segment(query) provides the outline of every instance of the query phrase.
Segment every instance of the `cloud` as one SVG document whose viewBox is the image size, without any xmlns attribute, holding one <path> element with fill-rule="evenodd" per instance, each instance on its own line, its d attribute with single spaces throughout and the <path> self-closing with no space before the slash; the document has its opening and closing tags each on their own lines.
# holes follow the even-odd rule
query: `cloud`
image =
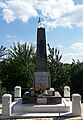
<svg viewBox="0 0 83 120">
<path fill-rule="evenodd" d="M 7 41 L 10 46 L 9 47 L 11 46 L 12 47 L 15 42 L 15 44 L 16 46 L 19 42 L 20 44 L 21 45 L 26 43 L 28 47 L 29 44 L 29 46 L 33 45 L 35 48 L 36 46 L 34 42 L 33 44 L 29 42 L 26 42 L 31 40 L 24 40 L 13 35 L 6 35 L 6 37 L 5 37 Z"/>
<path fill-rule="evenodd" d="M 63 46 L 60 44 L 57 45 L 58 48 L 62 48 Z"/>
<path fill-rule="evenodd" d="M 0 1 L 0 8 L 2 9 L 2 13 L 1 14 L 3 18 L 3 19 L 7 21 L 7 23 L 13 22 L 14 20 L 18 19 L 24 22 L 28 22 L 29 19 L 33 17 L 37 17 L 38 15 L 39 14 L 40 14 L 43 20 L 42 23 L 44 25 L 48 28 L 55 28 L 59 26 L 65 27 L 69 27 L 72 28 L 74 26 L 79 27 L 83 27 L 83 15 L 82 17 L 83 11 L 83 4 L 76 4 L 75 5 L 74 0 L 4 0 L 5 2 Z"/>
<path fill-rule="evenodd" d="M 19 41 L 20 44 L 24 44 L 26 41 L 22 39 L 18 38 L 15 36 L 11 35 L 7 35 L 6 38 L 8 42 L 8 43 L 13 44 L 13 43 L 17 44 Z"/>
<path fill-rule="evenodd" d="M 19 19 L 24 22 L 26 22 L 32 17 L 37 17 L 38 14 L 37 13 L 36 8 L 35 10 L 34 5 L 37 3 L 33 2 L 33 3 L 28 0 L 8 0 L 10 1 L 5 1 L 5 4 L 4 2 L 0 2 L 0 8 L 3 8 L 2 13 L 3 19 L 7 21 L 7 23 L 13 22 L 15 19 Z"/>
<path fill-rule="evenodd" d="M 72 44 L 71 48 L 73 49 L 71 50 L 75 50 L 74 51 L 79 53 L 83 53 L 83 43 L 75 43 L 73 44 Z"/>
<path fill-rule="evenodd" d="M 62 53 L 62 57 L 61 62 L 66 63 L 70 63 L 71 64 L 72 63 L 72 59 L 73 59 L 77 62 L 78 59 L 80 62 L 83 62 L 83 53 L 79 53 L 81 54 L 73 52 L 71 53 Z"/>
<path fill-rule="evenodd" d="M 74 55 L 73 53 L 63 53 L 62 56 L 61 62 L 66 63 L 72 63 L 72 57 L 74 60 L 73 56 L 74 58 L 73 54 Z"/>
<path fill-rule="evenodd" d="M 15 36 L 11 35 L 7 35 L 6 38 L 9 45 L 10 43 L 9 49 L 11 49 L 11 46 L 12 48 L 14 44 L 17 46 L 19 42 L 21 46 L 22 45 L 26 43 L 27 45 L 27 47 L 28 45 L 30 50 L 30 46 L 33 45 L 34 49 L 34 52 L 36 52 L 36 46 L 34 42 L 33 44 L 28 42 L 25 40 L 18 38 Z"/>
<path fill-rule="evenodd" d="M 5 3 L 1 2 L 0 3 L 0 8 L 6 8 L 7 7 Z"/>
<path fill-rule="evenodd" d="M 73 53 L 63 53 L 62 56 L 61 62 L 66 63 L 72 63 L 72 59 L 77 60 L 79 56 L 80 55 L 75 53 L 71 52 Z"/>
<path fill-rule="evenodd" d="M 64 53 L 63 51 L 62 56 L 62 60 L 60 60 L 64 63 L 72 63 L 72 59 L 77 60 L 79 59 L 81 63 L 82 61 L 83 63 L 83 43 L 75 43 L 71 45 L 68 49 L 72 50 L 72 52 L 70 53 L 66 52 L 68 53 Z"/>
<path fill-rule="evenodd" d="M 54 0 L 47 0 L 49 1 L 45 1 L 43 5 L 41 5 L 42 7 L 40 8 L 41 12 L 44 17 L 45 21 L 42 23 L 45 25 L 49 28 L 54 28 L 60 26 L 64 27 L 68 27 L 72 28 L 73 26 L 82 27 L 83 27 L 83 16 L 82 18 L 83 10 L 83 4 L 79 5 L 80 4 L 75 5 L 73 1 L 74 0 L 67 0 L 69 1 L 65 0 L 56 0 L 58 1 Z"/>
<path fill-rule="evenodd" d="M 39 1 L 38 6 L 38 8 L 41 12 L 43 16 L 48 17 L 48 19 L 51 18 L 49 19 L 54 19 L 54 20 L 58 18 L 67 12 L 71 11 L 72 7 L 73 9 L 74 4 L 72 0 L 67 0 L 69 1 L 65 0 L 47 0 L 45 1 L 41 2 L 43 1 Z"/>
</svg>

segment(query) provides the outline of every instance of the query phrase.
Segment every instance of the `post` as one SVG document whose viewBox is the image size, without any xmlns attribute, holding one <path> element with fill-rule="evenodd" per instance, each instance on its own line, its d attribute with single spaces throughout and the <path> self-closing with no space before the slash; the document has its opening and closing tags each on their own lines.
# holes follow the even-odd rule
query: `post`
<svg viewBox="0 0 83 120">
<path fill-rule="evenodd" d="M 4 94 L 2 97 L 2 115 L 9 116 L 11 115 L 11 102 L 12 102 L 11 98 L 12 98 L 11 94 Z"/>
<path fill-rule="evenodd" d="M 20 86 L 16 86 L 14 90 L 14 97 L 18 97 L 18 98 L 13 99 L 15 100 L 19 100 L 19 97 L 22 97 L 21 96 L 21 87 Z"/>
<path fill-rule="evenodd" d="M 70 97 L 70 87 L 69 86 L 65 86 L 64 89 L 64 97 Z M 64 98 L 68 101 L 70 101 L 70 98 Z"/>
<path fill-rule="evenodd" d="M 76 116 L 81 115 L 81 96 L 78 94 L 73 94 L 72 97 L 72 114 L 74 115 L 78 115 Z"/>
</svg>

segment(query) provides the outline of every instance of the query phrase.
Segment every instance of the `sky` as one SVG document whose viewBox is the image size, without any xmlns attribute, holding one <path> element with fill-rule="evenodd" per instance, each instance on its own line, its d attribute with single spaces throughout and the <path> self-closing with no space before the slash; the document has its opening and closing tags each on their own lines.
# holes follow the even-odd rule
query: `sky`
<svg viewBox="0 0 83 120">
<path fill-rule="evenodd" d="M 10 48 L 13 44 L 14 41 L 17 45 L 17 42 L 21 42 L 19 43 L 22 44 L 26 42 L 29 44 L 33 43 L 35 47 L 36 46 L 37 34 L 37 28 L 40 27 L 40 24 L 38 24 L 39 16 L 41 19 L 41 26 L 45 28 L 46 32 L 46 41 L 47 45 L 49 43 L 51 47 L 57 48 L 59 49 L 61 54 L 62 54 L 62 58 L 61 62 L 66 63 L 72 63 L 72 59 L 73 59 L 77 62 L 78 58 L 80 61 L 81 62 L 83 62 L 83 0 L 0 0 L 0 46 L 2 45 L 5 47 Z"/>
</svg>

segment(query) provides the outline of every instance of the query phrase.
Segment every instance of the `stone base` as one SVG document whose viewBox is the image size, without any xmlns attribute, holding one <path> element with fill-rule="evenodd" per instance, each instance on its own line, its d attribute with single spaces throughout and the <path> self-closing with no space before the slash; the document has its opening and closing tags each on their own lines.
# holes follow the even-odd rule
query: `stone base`
<svg viewBox="0 0 83 120">
<path fill-rule="evenodd" d="M 33 97 L 27 96 L 25 93 L 22 99 L 22 103 L 25 104 L 60 104 L 62 102 L 62 98 L 60 94 L 58 93 L 60 92 L 55 92 L 55 95 L 53 96 L 47 96 L 37 97 Z"/>
<path fill-rule="evenodd" d="M 59 117 L 61 116 L 61 113 L 66 113 L 67 116 L 69 114 L 65 112 L 70 112 L 71 108 L 70 108 L 72 104 L 71 102 L 67 102 L 63 97 L 62 99 L 62 103 L 60 104 L 52 105 L 38 104 L 22 104 L 22 101 L 21 100 L 17 101 L 14 101 L 17 103 L 13 103 L 15 104 L 11 106 L 13 106 L 12 109 L 13 113 L 15 114 L 16 112 L 17 116 L 18 114 L 20 118 L 21 113 L 24 117 L 24 115 L 27 116 L 32 116 L 30 117 L 34 116 L 35 117 L 39 115 L 39 118 L 41 115 L 41 118 L 44 114 L 45 116 L 45 117 L 50 115 L 51 117 L 56 115 L 57 112 Z M 32 113 L 34 114 L 31 114 Z M 38 114 L 39 113 L 41 114 Z M 53 114 L 50 114 L 51 113 Z"/>
<path fill-rule="evenodd" d="M 51 82 L 50 77 L 50 72 L 35 72 L 34 74 L 35 78 L 35 82 L 34 80 L 35 87 L 34 85 L 35 89 L 38 85 L 42 84 L 45 88 L 46 89 L 51 87 L 51 83 L 50 80 Z"/>
</svg>

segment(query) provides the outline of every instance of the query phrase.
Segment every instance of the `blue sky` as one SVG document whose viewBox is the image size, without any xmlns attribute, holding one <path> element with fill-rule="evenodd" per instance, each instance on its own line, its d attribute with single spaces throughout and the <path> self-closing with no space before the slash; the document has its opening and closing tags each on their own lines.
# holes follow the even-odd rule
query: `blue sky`
<svg viewBox="0 0 83 120">
<path fill-rule="evenodd" d="M 83 61 L 83 0 L 0 0 L 0 45 L 6 46 L 8 48 L 13 45 L 13 42 L 17 43 L 18 42 L 22 43 L 27 42 L 28 44 L 30 43 L 34 43 L 32 44 L 36 45 L 36 34 L 37 29 L 39 26 L 37 22 L 39 18 L 40 17 L 41 17 L 41 21 L 42 27 L 45 27 L 46 31 L 46 39 L 47 43 L 49 43 L 51 47 L 56 47 L 61 50 L 60 51 L 63 57 L 62 58 L 62 62 L 66 63 L 70 63 L 72 62 L 72 58 L 75 59 L 76 62 L 78 58 L 82 63 Z"/>
</svg>

